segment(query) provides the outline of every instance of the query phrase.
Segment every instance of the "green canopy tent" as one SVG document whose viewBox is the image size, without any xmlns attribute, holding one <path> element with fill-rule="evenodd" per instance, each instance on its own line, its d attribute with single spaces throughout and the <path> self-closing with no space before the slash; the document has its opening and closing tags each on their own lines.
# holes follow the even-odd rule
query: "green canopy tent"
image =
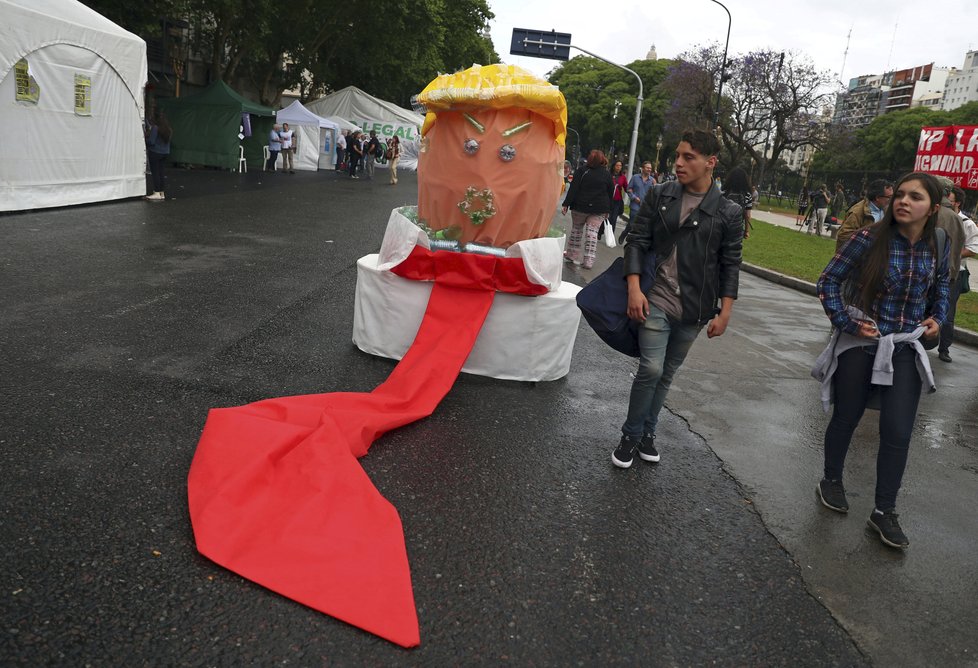
<svg viewBox="0 0 978 668">
<path fill-rule="evenodd" d="M 260 165 L 263 159 L 263 149 L 274 121 L 275 111 L 246 99 L 219 79 L 199 93 L 185 97 L 159 100 L 158 105 L 167 116 L 173 129 L 170 158 L 173 162 L 204 165 L 233 169 L 237 169 L 239 164 L 239 146 L 243 146 L 246 160 L 251 164 Z M 252 136 L 240 141 L 238 137 L 244 113 L 250 114 Z"/>
</svg>

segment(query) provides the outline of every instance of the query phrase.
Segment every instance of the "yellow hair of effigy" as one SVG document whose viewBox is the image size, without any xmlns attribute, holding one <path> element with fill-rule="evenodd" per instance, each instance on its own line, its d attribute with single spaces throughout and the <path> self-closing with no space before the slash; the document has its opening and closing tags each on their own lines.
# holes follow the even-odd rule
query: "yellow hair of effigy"
<svg viewBox="0 0 978 668">
<path fill-rule="evenodd" d="M 567 109 L 565 99 L 558 87 L 522 68 L 514 65 L 495 64 L 487 66 L 474 65 L 470 68 L 453 74 L 440 75 L 427 85 L 417 98 L 427 111 L 421 133 L 423 137 L 436 121 L 436 114 L 440 111 L 470 111 L 481 109 L 525 108 L 554 122 L 556 142 L 563 147 L 565 143 L 567 120 Z"/>
</svg>

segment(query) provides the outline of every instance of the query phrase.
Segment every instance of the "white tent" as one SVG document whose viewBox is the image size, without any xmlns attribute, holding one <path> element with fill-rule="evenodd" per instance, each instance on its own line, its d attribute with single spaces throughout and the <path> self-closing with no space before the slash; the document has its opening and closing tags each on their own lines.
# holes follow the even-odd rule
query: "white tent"
<svg viewBox="0 0 978 668">
<path fill-rule="evenodd" d="M 405 160 L 405 154 L 412 153 L 408 145 L 418 143 L 420 136 L 420 129 L 424 120 L 424 116 L 368 94 L 355 86 L 350 86 L 307 104 L 307 109 L 321 116 L 328 117 L 336 116 L 356 124 L 358 128 L 366 131 L 375 130 L 380 139 L 386 140 L 395 135 L 400 138 L 402 149 L 402 157 L 400 165 L 407 168 L 417 168 Z"/>
<path fill-rule="evenodd" d="M 276 113 L 276 123 L 288 123 L 297 138 L 297 150 L 294 159 L 296 169 L 314 171 L 318 169 L 332 169 L 335 163 L 335 139 L 339 129 L 337 124 L 311 112 L 297 100 Z"/>
<path fill-rule="evenodd" d="M 327 119 L 337 124 L 340 130 L 344 130 L 351 131 L 360 129 L 360 127 L 356 124 L 346 120 L 338 116 L 328 116 Z"/>
<path fill-rule="evenodd" d="M 145 145 L 142 132 L 143 92 L 147 76 L 146 46 L 142 40 L 75 0 L 0 0 L 0 212 L 77 204 L 145 195 Z"/>
</svg>

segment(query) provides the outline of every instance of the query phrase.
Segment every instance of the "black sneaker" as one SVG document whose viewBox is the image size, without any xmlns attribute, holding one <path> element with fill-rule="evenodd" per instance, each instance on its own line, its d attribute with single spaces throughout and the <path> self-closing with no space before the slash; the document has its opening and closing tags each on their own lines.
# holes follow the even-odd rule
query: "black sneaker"
<svg viewBox="0 0 978 668">
<path fill-rule="evenodd" d="M 909 541 L 898 523 L 898 515 L 893 511 L 883 512 L 874 510 L 867 522 L 867 525 L 878 533 L 882 542 L 888 546 L 902 549 L 908 547 Z"/>
<path fill-rule="evenodd" d="M 615 466 L 622 468 L 629 468 L 633 462 L 635 453 L 638 447 L 636 442 L 628 437 L 623 435 L 619 444 L 612 454 L 612 461 Z"/>
<path fill-rule="evenodd" d="M 660 461 L 660 456 L 654 445 L 655 435 L 646 433 L 643 437 L 638 446 L 638 453 L 640 458 L 644 461 L 655 463 Z"/>
<path fill-rule="evenodd" d="M 833 481 L 823 478 L 816 488 L 822 504 L 829 509 L 842 513 L 847 513 L 849 508 L 842 481 Z"/>
</svg>

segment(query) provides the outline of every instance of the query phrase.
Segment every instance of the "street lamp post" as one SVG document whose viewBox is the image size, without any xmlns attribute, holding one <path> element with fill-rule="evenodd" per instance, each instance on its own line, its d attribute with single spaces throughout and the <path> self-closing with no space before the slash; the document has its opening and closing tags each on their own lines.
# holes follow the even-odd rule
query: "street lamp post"
<svg viewBox="0 0 978 668">
<path fill-rule="evenodd" d="M 617 148 L 618 122 L 618 114 L 621 104 L 620 100 L 616 99 L 615 102 L 613 117 L 614 127 L 611 148 L 609 158 L 613 163 L 615 159 L 615 152 Z"/>
<path fill-rule="evenodd" d="M 659 169 L 660 159 L 660 155 L 661 149 L 663 145 L 663 139 L 661 134 L 659 134 L 655 145 L 656 149 L 656 155 L 654 169 L 658 174 Z"/>
<path fill-rule="evenodd" d="M 726 77 L 725 70 L 727 62 L 727 57 L 732 21 L 730 13 L 726 6 L 717 0 L 710 0 L 720 6 L 725 10 L 728 16 L 728 27 L 719 81 L 716 104 L 714 112 L 713 121 L 714 132 L 719 128 L 719 108 L 721 103 L 723 83 Z"/>
<path fill-rule="evenodd" d="M 582 48 L 571 44 L 571 35 L 567 33 L 545 32 L 514 28 L 510 54 L 519 55 L 524 55 L 565 60 L 569 58 L 569 49 L 573 48 L 628 72 L 638 80 L 639 88 L 630 146 L 628 172 L 629 178 L 633 172 L 639 124 L 643 100 L 644 87 L 640 76 L 634 71 L 622 65 L 615 63 Z M 531 39 L 531 37 L 549 37 L 549 40 L 539 39 Z M 531 46 L 539 48 L 530 50 Z"/>
</svg>

